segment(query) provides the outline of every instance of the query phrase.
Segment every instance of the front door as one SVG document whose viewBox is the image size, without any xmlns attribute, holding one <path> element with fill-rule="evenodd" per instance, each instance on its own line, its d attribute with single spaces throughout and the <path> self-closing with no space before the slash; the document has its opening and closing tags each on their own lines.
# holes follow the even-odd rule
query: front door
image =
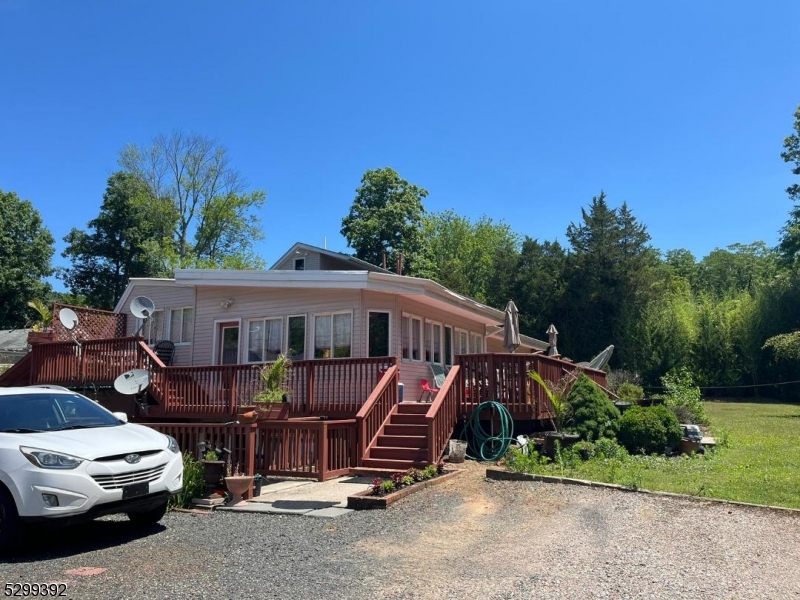
<svg viewBox="0 0 800 600">
<path fill-rule="evenodd" d="M 219 323 L 219 349 L 217 364 L 223 365 L 230 364 L 238 364 L 239 360 L 239 324 L 235 322 L 229 323 Z"/>
</svg>

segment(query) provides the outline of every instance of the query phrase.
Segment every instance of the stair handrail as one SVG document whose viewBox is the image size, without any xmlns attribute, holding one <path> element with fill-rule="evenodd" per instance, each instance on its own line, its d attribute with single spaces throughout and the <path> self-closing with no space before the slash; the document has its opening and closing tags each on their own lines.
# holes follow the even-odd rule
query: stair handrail
<svg viewBox="0 0 800 600">
<path fill-rule="evenodd" d="M 385 422 L 389 419 L 393 409 L 398 403 L 399 367 L 395 364 L 390 367 L 381 378 L 366 401 L 356 415 L 359 435 L 358 440 L 359 445 L 358 452 L 359 458 L 363 459 L 372 445 Z"/>
<path fill-rule="evenodd" d="M 33 357 L 32 353 L 28 353 L 1 374 L 0 375 L 0 386 L 6 386 L 5 381 L 9 381 L 11 385 L 26 385 L 30 384 L 31 371 L 32 367 Z M 27 367 L 28 374 L 27 381 L 23 382 L 19 382 L 19 374 L 24 373 Z"/>
<path fill-rule="evenodd" d="M 456 365 L 451 368 L 425 416 L 427 423 L 428 464 L 435 464 L 442 454 L 457 421 L 459 394 L 463 392 L 462 380 L 460 366 Z"/>
</svg>

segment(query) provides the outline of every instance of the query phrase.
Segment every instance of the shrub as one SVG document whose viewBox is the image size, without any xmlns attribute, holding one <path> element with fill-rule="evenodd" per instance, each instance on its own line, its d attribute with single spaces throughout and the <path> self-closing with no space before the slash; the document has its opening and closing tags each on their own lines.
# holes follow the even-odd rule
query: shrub
<svg viewBox="0 0 800 600">
<path fill-rule="evenodd" d="M 667 406 L 678 406 L 688 408 L 695 418 L 690 422 L 698 424 L 708 424 L 708 419 L 705 413 L 702 401 L 702 396 L 699 388 L 695 385 L 691 372 L 685 368 L 681 368 L 680 370 L 669 373 L 661 378 L 665 393 L 660 397 L 663 397 Z"/>
<path fill-rule="evenodd" d="M 408 475 L 404 475 L 402 478 L 401 483 L 404 486 L 409 486 L 415 483 L 415 482 L 414 478 Z"/>
<path fill-rule="evenodd" d="M 633 383 L 625 382 L 618 387 L 616 393 L 621 401 L 637 402 L 644 398 L 644 393 L 643 388 Z"/>
<path fill-rule="evenodd" d="M 589 378 L 585 374 L 581 374 L 568 394 L 567 399 L 572 408 L 572 429 L 581 436 L 583 440 L 596 439 L 603 437 L 615 437 L 618 428 L 620 413 L 602 390 Z"/>
<path fill-rule="evenodd" d="M 184 470 L 182 491 L 178 495 L 174 496 L 170 499 L 170 508 L 185 508 L 189 507 L 193 498 L 202 496 L 205 487 L 204 472 L 204 465 L 194 458 L 191 453 L 185 452 L 183 455 L 183 466 Z"/>
<path fill-rule="evenodd" d="M 437 466 L 434 464 L 428 466 L 422 471 L 423 479 L 429 479 L 435 477 L 439 474 Z"/>
<path fill-rule="evenodd" d="M 395 483 L 391 480 L 383 480 L 380 486 L 380 494 L 388 494 L 394 492 L 396 488 Z"/>
<path fill-rule="evenodd" d="M 532 450 L 527 454 L 517 447 L 510 447 L 504 459 L 505 467 L 509 470 L 514 472 L 531 473 L 536 472 L 539 466 L 547 464 L 548 460 L 547 457 L 539 455 L 537 452 Z"/>
<path fill-rule="evenodd" d="M 634 407 L 625 412 L 620 421 L 619 439 L 629 452 L 640 452 L 646 454 L 663 452 L 666 446 L 676 446 L 681 436 L 681 429 L 675 415 L 669 410 L 664 407 Z"/>
<path fill-rule="evenodd" d="M 628 454 L 627 450 L 614 439 L 608 438 L 599 438 L 594 444 L 594 452 L 596 458 L 609 459 L 624 459 Z"/>
<path fill-rule="evenodd" d="M 589 441 L 580 441 L 572 446 L 572 451 L 584 461 L 589 460 L 593 458 L 595 454 L 595 444 Z"/>
<path fill-rule="evenodd" d="M 639 376 L 631 371 L 621 370 L 613 370 L 608 373 L 607 378 L 607 385 L 610 390 L 619 396 L 619 389 L 623 384 L 628 383 L 639 386 L 641 382 Z"/>
<path fill-rule="evenodd" d="M 372 493 L 376 495 L 380 494 L 383 481 L 381 477 L 377 477 L 372 479 Z"/>
<path fill-rule="evenodd" d="M 671 405 L 666 407 L 675 415 L 679 423 L 688 424 L 696 424 L 696 419 L 694 414 L 688 407 L 684 406 L 679 406 Z"/>
<path fill-rule="evenodd" d="M 422 481 L 423 479 L 421 470 L 414 468 L 412 468 L 407 471 L 407 475 L 413 478 L 414 481 L 417 482 Z"/>
</svg>

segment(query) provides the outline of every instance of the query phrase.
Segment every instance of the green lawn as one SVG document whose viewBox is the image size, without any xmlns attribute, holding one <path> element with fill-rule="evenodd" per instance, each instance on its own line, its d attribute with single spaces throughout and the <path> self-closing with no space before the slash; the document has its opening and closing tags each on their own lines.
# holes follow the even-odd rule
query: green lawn
<svg viewBox="0 0 800 600">
<path fill-rule="evenodd" d="M 623 460 L 594 460 L 572 464 L 561 464 L 557 461 L 546 466 L 538 465 L 530 469 L 539 473 L 614 483 L 634 487 L 754 503 L 800 508 L 800 405 L 770 403 L 706 402 L 705 407 L 711 422 L 711 433 L 719 440 L 727 440 L 727 445 L 705 455 L 692 458 L 631 457 Z"/>
</svg>

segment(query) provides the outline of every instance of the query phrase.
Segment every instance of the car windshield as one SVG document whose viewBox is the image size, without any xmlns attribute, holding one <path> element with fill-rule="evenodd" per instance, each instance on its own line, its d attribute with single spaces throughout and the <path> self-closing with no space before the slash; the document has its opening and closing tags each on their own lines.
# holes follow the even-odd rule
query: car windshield
<svg viewBox="0 0 800 600">
<path fill-rule="evenodd" d="M 48 432 L 70 429 L 76 429 L 117 426 L 122 424 L 118 419 L 94 402 L 78 394 L 43 392 L 32 394 L 22 394 L 0 395 L 0 432 L 15 433 Z"/>
</svg>

